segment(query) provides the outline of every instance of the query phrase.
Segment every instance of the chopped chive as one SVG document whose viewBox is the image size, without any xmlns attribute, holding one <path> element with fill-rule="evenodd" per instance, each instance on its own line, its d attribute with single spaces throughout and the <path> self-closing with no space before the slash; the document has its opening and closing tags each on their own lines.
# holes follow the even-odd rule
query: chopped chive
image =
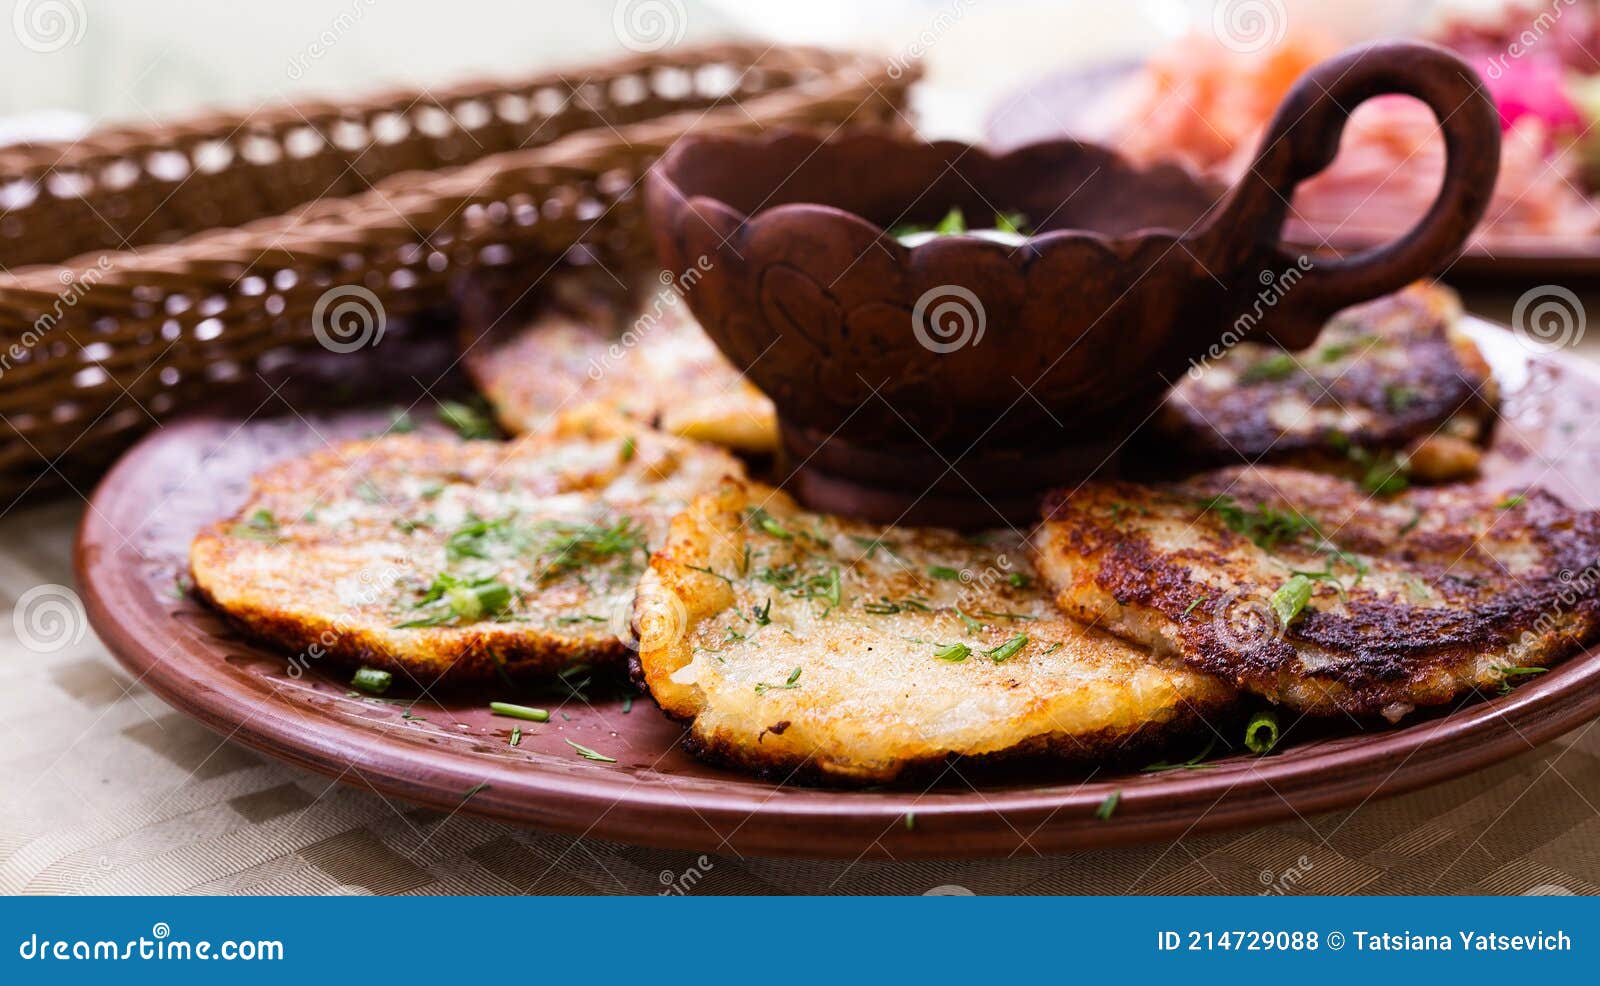
<svg viewBox="0 0 1600 986">
<path fill-rule="evenodd" d="M 796 666 L 782 685 L 763 682 L 759 682 L 754 686 L 757 694 L 762 694 L 770 690 L 788 690 L 800 687 L 798 683 L 803 668 Z"/>
<path fill-rule="evenodd" d="M 488 782 L 481 782 L 468 789 L 463 795 L 463 802 L 470 799 L 477 794 L 492 787 Z"/>
<path fill-rule="evenodd" d="M 631 713 L 634 699 L 633 695 L 629 694 L 623 696 L 622 705 L 622 713 L 627 714 Z"/>
<path fill-rule="evenodd" d="M 1020 572 L 1011 572 L 1008 576 L 1008 582 L 1012 587 L 1020 589 L 1027 588 L 1031 583 L 1031 579 L 1027 574 Z"/>
<path fill-rule="evenodd" d="M 354 688 L 371 695 L 381 695 L 386 692 L 393 682 L 393 674 L 388 671 L 367 667 L 362 667 L 355 674 L 351 683 Z"/>
<path fill-rule="evenodd" d="M 968 635 L 973 635 L 982 629 L 982 624 L 967 614 L 958 606 L 954 609 L 967 631 Z"/>
<path fill-rule="evenodd" d="M 1239 381 L 1243 383 L 1251 383 L 1286 379 L 1298 369 L 1298 365 L 1293 357 L 1286 353 L 1280 352 L 1267 357 L 1245 368 L 1239 375 Z"/>
<path fill-rule="evenodd" d="M 1182 616 L 1186 617 L 1192 613 L 1194 609 L 1202 603 L 1209 599 L 1209 594 L 1202 594 L 1189 604 L 1183 612 Z"/>
<path fill-rule="evenodd" d="M 792 540 L 795 535 L 763 508 L 758 507 L 750 510 L 750 521 L 766 533 L 781 540 Z"/>
<path fill-rule="evenodd" d="M 403 409 L 395 409 L 391 416 L 387 431 L 396 434 L 405 434 L 415 431 L 416 425 L 409 412 Z"/>
<path fill-rule="evenodd" d="M 1390 383 L 1385 386 L 1384 391 L 1386 404 L 1392 413 L 1401 413 L 1415 403 L 1421 396 L 1420 392 L 1414 388 L 1406 385 Z"/>
<path fill-rule="evenodd" d="M 1311 598 L 1313 590 L 1313 581 L 1304 574 L 1295 574 L 1272 594 L 1270 601 L 1273 610 L 1283 627 L 1288 628 L 1301 613 Z"/>
<path fill-rule="evenodd" d="M 280 525 L 272 512 L 264 508 L 255 510 L 245 521 L 233 525 L 232 534 L 237 537 L 273 542 L 281 540 L 279 532 Z"/>
<path fill-rule="evenodd" d="M 730 585 L 734 584 L 733 579 L 727 576 L 721 574 L 708 567 L 689 565 L 685 565 L 685 567 L 714 577 L 726 582 Z"/>
<path fill-rule="evenodd" d="M 577 743 L 569 739 L 564 740 L 584 759 L 600 762 L 611 763 L 617 763 L 616 759 L 600 753 L 590 748 Z"/>
<path fill-rule="evenodd" d="M 937 647 L 934 656 L 940 660 L 954 663 L 963 661 L 971 654 L 971 648 L 963 642 Z"/>
<path fill-rule="evenodd" d="M 934 227 L 934 232 L 943 235 L 949 235 L 965 233 L 968 229 L 962 210 L 958 207 L 952 207 L 949 211 Z"/>
<path fill-rule="evenodd" d="M 509 703 L 501 702 L 489 702 L 489 708 L 493 714 L 542 723 L 549 721 L 550 715 L 547 710 Z"/>
<path fill-rule="evenodd" d="M 1507 497 L 1498 504 L 1500 510 L 1511 509 L 1524 503 L 1526 498 L 1524 494 L 1519 493 Z"/>
<path fill-rule="evenodd" d="M 1005 213 L 996 211 L 994 223 L 994 227 L 997 231 L 1019 235 L 1029 235 L 1028 230 L 1029 228 L 1025 214 L 1019 212 Z"/>
<path fill-rule="evenodd" d="M 1022 634 L 1017 634 L 1004 643 L 994 648 L 983 651 L 984 655 L 989 657 L 996 663 L 1002 663 L 1014 656 L 1024 648 L 1029 643 L 1029 636 Z"/>
<path fill-rule="evenodd" d="M 1172 770 L 1210 769 L 1213 765 L 1201 762 L 1210 755 L 1217 741 L 1217 736 L 1213 734 L 1203 749 L 1193 757 L 1183 762 L 1175 763 L 1160 761 L 1141 768 L 1141 772 L 1162 772 Z"/>
<path fill-rule="evenodd" d="M 907 812 L 905 816 L 904 825 L 906 830 L 910 831 L 915 829 L 915 812 Z"/>
<path fill-rule="evenodd" d="M 626 463 L 632 461 L 636 454 L 636 439 L 631 435 L 624 438 L 619 453 L 619 458 L 621 462 Z"/>
<path fill-rule="evenodd" d="M 439 402 L 437 413 L 439 420 L 452 429 L 463 439 L 493 439 L 499 436 L 498 429 L 484 412 L 473 406 L 465 403 L 452 401 Z"/>
<path fill-rule="evenodd" d="M 1095 812 L 1095 817 L 1101 821 L 1106 821 L 1111 818 L 1120 800 L 1120 790 L 1111 793 L 1100 803 Z"/>
<path fill-rule="evenodd" d="M 1276 712 L 1269 710 L 1263 710 L 1255 713 L 1246 725 L 1244 741 L 1247 749 L 1258 756 L 1267 754 L 1275 748 L 1279 740 L 1280 730 Z"/>
<path fill-rule="evenodd" d="M 513 726 L 509 741 L 509 746 L 516 747 L 520 745 L 522 734 L 521 728 Z"/>
<path fill-rule="evenodd" d="M 961 576 L 961 572 L 957 569 L 948 566 L 936 565 L 930 565 L 927 569 L 927 573 L 929 577 L 940 580 L 960 580 Z"/>
</svg>

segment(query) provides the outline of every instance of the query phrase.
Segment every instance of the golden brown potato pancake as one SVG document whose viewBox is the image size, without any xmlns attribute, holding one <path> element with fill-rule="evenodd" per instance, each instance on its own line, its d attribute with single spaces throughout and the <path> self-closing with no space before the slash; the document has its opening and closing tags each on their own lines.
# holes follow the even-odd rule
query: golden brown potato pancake
<svg viewBox="0 0 1600 986">
<path fill-rule="evenodd" d="M 1464 488 L 1417 489 L 1391 498 L 1370 497 L 1345 479 L 1280 467 L 1220 469 L 1183 483 L 1154 487 L 1115 482 L 1093 483 L 1048 504 L 1047 522 L 1036 537 L 1041 566 L 1066 612 L 1270 699 L 1310 713 L 1401 716 L 1415 706 L 1443 704 L 1473 689 L 1495 687 L 1521 676 L 1514 669 L 1547 667 L 1593 639 L 1600 610 L 1594 566 L 1600 554 L 1600 513 L 1573 511 L 1540 489 L 1494 495 Z"/>
<path fill-rule="evenodd" d="M 190 547 L 195 588 L 250 633 L 296 654 L 302 667 L 317 660 L 403 670 L 425 686 L 446 675 L 453 681 L 561 671 L 579 662 L 618 662 L 628 652 L 617 630 L 626 628 L 633 587 L 670 520 L 692 496 L 742 469 L 727 453 L 664 435 L 615 415 L 568 415 L 547 431 L 507 443 L 398 435 L 345 443 L 274 466 L 256 477 L 251 497 L 236 515 L 202 530 Z"/>
<path fill-rule="evenodd" d="M 1203 716 L 1230 708 L 1237 693 L 1219 680 L 1169 662 L 1063 618 L 1035 574 L 1022 539 L 1007 535 L 975 539 L 940 530 L 874 527 L 802 511 L 784 494 L 735 482 L 699 498 L 678 518 L 641 582 L 634 616 L 640 644 L 635 673 L 668 714 L 691 722 L 691 748 L 706 758 L 787 780 L 790 776 L 848 784 L 887 782 L 913 767 L 936 765 L 954 757 L 992 758 L 1027 755 L 1098 762 L 1176 734 L 1204 729 Z"/>
<path fill-rule="evenodd" d="M 1474 343 L 1459 330 L 1460 302 L 1450 288 L 1425 282 L 1346 311 L 1330 321 L 1312 349 L 1294 354 L 1261 344 L 1243 342 L 1180 381 L 1158 416 L 1155 439 L 1162 448 L 1202 465 L 1267 462 L 1289 464 L 1350 476 L 1373 488 L 1405 478 L 1434 483 L 1475 474 L 1498 396 L 1490 370 Z"/>
<path fill-rule="evenodd" d="M 578 314 L 551 308 L 523 323 L 498 327 L 475 339 L 464 339 L 464 363 L 471 378 L 489 400 L 503 426 L 514 435 L 537 431 L 562 411 L 593 404 L 607 405 L 669 433 L 755 454 L 769 454 L 777 449 L 776 417 L 771 401 L 739 373 L 708 338 L 682 302 L 653 307 L 625 326 L 615 326 L 616 318 L 591 307 Z"/>
</svg>

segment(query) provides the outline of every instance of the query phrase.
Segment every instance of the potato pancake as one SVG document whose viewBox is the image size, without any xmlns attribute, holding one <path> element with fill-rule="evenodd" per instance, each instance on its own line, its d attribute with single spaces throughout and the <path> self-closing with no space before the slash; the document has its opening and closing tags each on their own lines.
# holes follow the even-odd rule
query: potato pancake
<svg viewBox="0 0 1600 986">
<path fill-rule="evenodd" d="M 464 339 L 466 371 L 493 406 L 502 425 L 514 435 L 540 430 L 561 411 L 592 404 L 607 405 L 669 433 L 755 454 L 771 454 L 778 445 L 776 418 L 772 403 L 731 365 L 681 303 L 654 308 L 617 332 L 606 324 L 617 320 L 590 309 L 579 315 L 549 309 L 523 324 L 498 327 L 475 339 Z"/>
<path fill-rule="evenodd" d="M 1047 522 L 1036 537 L 1041 569 L 1058 590 L 1057 601 L 1067 613 L 1309 714 L 1382 714 L 1394 721 L 1416 706 L 1443 704 L 1473 689 L 1498 688 L 1527 669 L 1548 667 L 1594 639 L 1600 609 L 1595 566 L 1600 554 L 1600 514 L 1572 510 L 1537 488 L 1495 495 L 1463 488 L 1416 489 L 1390 498 L 1370 497 L 1345 479 L 1281 467 L 1222 469 L 1182 483 L 1155 487 L 1113 482 L 1090 484 L 1047 504 Z"/>
<path fill-rule="evenodd" d="M 1348 310 L 1331 320 L 1312 349 L 1297 355 L 1257 343 L 1240 343 L 1180 381 L 1162 409 L 1154 434 L 1161 447 L 1201 465 L 1272 462 L 1345 474 L 1373 488 L 1405 478 L 1434 483 L 1476 474 L 1497 397 L 1492 374 L 1476 345 L 1457 328 L 1461 306 L 1454 292 L 1440 285 L 1419 282 L 1400 292 Z"/>
<path fill-rule="evenodd" d="M 781 779 L 799 778 L 855 785 L 891 781 L 913 767 L 932 767 L 955 757 L 1035 756 L 1088 761 L 1116 758 L 1178 734 L 1205 730 L 1204 716 L 1231 708 L 1237 693 L 1222 681 L 1168 662 L 1062 617 L 1033 571 L 1024 541 L 1010 534 L 974 539 L 946 531 L 869 526 L 801 511 L 784 493 L 729 482 L 698 499 L 676 520 L 640 584 L 634 619 L 641 643 L 634 672 L 668 714 L 692 722 L 690 745 L 700 756 Z"/>
<path fill-rule="evenodd" d="M 567 416 L 542 433 L 505 443 L 399 434 L 341 444 L 274 466 L 256 477 L 250 498 L 237 514 L 202 531 L 190 546 L 195 588 L 248 632 L 301 656 L 405 671 L 425 686 L 446 675 L 453 681 L 560 671 L 580 662 L 621 662 L 632 593 L 652 545 L 659 543 L 671 519 L 694 495 L 743 470 L 734 458 L 719 450 L 667 436 L 613 414 Z"/>
</svg>

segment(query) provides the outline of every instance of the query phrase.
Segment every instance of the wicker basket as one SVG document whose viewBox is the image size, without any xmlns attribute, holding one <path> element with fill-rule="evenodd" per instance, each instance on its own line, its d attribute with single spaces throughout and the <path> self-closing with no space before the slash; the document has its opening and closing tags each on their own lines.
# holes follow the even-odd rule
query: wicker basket
<svg viewBox="0 0 1600 986">
<path fill-rule="evenodd" d="M 446 305 L 450 278 L 478 265 L 558 263 L 564 257 L 622 268 L 650 257 L 635 189 L 650 163 L 686 130 L 752 131 L 772 127 L 899 126 L 910 75 L 891 76 L 882 63 L 816 50 L 718 46 L 684 49 L 515 82 L 461 86 L 442 92 L 393 94 L 347 106 L 301 104 L 244 118 L 211 117 L 156 129 L 107 131 L 71 145 L 26 145 L 0 150 L 0 261 L 12 272 L 0 275 L 0 490 L 9 495 L 53 476 L 93 469 L 154 423 L 244 376 L 266 355 L 321 343 L 327 348 L 376 343 L 384 320 Z"/>
</svg>

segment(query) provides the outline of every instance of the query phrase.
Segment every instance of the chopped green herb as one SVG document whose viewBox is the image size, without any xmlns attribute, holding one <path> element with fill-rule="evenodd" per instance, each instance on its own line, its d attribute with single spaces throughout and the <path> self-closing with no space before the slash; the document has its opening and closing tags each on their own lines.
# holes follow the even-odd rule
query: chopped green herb
<svg viewBox="0 0 1600 986">
<path fill-rule="evenodd" d="M 233 536 L 257 540 L 275 542 L 281 540 L 279 524 L 272 512 L 264 508 L 255 510 L 245 521 L 233 525 L 232 532 Z"/>
<path fill-rule="evenodd" d="M 936 565 L 930 565 L 927 569 L 927 573 L 929 577 L 940 580 L 961 580 L 961 572 L 957 569 L 948 566 Z"/>
<path fill-rule="evenodd" d="M 399 434 L 405 434 L 415 431 L 416 424 L 409 412 L 403 409 L 396 409 L 391 413 L 391 418 L 386 430 L 390 433 Z"/>
<path fill-rule="evenodd" d="M 1271 752 L 1277 745 L 1280 735 L 1280 728 L 1276 712 L 1271 710 L 1263 710 L 1255 713 L 1248 722 L 1245 731 L 1244 742 L 1247 749 L 1258 756 Z"/>
<path fill-rule="evenodd" d="M 1239 375 L 1239 381 L 1246 384 L 1259 382 L 1284 380 L 1297 371 L 1298 365 L 1294 358 L 1286 353 L 1280 352 L 1271 355 L 1248 366 Z"/>
<path fill-rule="evenodd" d="M 493 714 L 529 721 L 544 723 L 549 721 L 550 715 L 547 710 L 515 704 L 502 702 L 489 702 L 489 708 Z"/>
<path fill-rule="evenodd" d="M 371 695 L 383 695 L 392 684 L 393 676 L 389 671 L 366 667 L 362 667 L 355 673 L 351 683 L 354 688 Z"/>
<path fill-rule="evenodd" d="M 546 579 L 590 565 L 620 559 L 625 561 L 646 550 L 644 532 L 632 518 L 624 517 L 612 524 L 550 524 L 544 528 L 553 536 L 539 549 L 540 557 L 550 559 L 541 577 Z"/>
<path fill-rule="evenodd" d="M 979 610 L 979 615 L 997 619 L 1003 619 L 1011 621 L 1031 622 L 1039 619 L 1039 617 L 1027 614 L 989 610 Z"/>
<path fill-rule="evenodd" d="M 522 734 L 521 728 L 514 726 L 512 729 L 508 745 L 512 747 L 516 747 L 520 745 Z"/>
<path fill-rule="evenodd" d="M 486 617 L 498 616 L 509 607 L 512 597 L 511 589 L 492 577 L 470 580 L 465 580 L 447 573 L 439 573 L 422 598 L 413 608 L 433 611 L 427 615 L 411 621 L 397 624 L 397 628 L 410 628 L 475 622 Z"/>
<path fill-rule="evenodd" d="M 1032 580 L 1027 574 L 1020 572 L 1011 572 L 1008 576 L 1008 582 L 1012 587 L 1020 589 L 1026 588 L 1030 585 Z"/>
<path fill-rule="evenodd" d="M 1422 396 L 1418 390 L 1407 385 L 1390 383 L 1384 387 L 1385 401 L 1390 411 L 1397 414 L 1402 412 L 1417 402 Z"/>
<path fill-rule="evenodd" d="M 730 585 L 734 584 L 732 579 L 719 573 L 708 567 L 689 565 L 685 565 L 685 567 L 714 577 L 726 582 Z"/>
<path fill-rule="evenodd" d="M 969 636 L 975 634 L 982 629 L 982 624 L 965 613 L 960 607 L 956 607 L 955 611 L 965 627 Z"/>
<path fill-rule="evenodd" d="M 997 231 L 1020 235 L 1030 235 L 1031 232 L 1025 215 L 1020 212 L 1005 213 L 997 212 L 995 216 L 994 227 Z"/>
<path fill-rule="evenodd" d="M 463 796 L 463 802 L 470 799 L 479 793 L 485 790 L 490 789 L 491 785 L 487 782 L 480 782 L 465 792 Z"/>
<path fill-rule="evenodd" d="M 911 831 L 915 829 L 915 812 L 907 812 L 905 816 L 904 823 L 905 828 L 907 831 Z"/>
<path fill-rule="evenodd" d="M 941 235 L 950 235 L 963 233 L 967 232 L 967 225 L 962 212 L 959 207 L 954 207 L 938 222 L 933 231 Z"/>
<path fill-rule="evenodd" d="M 795 535 L 781 524 L 777 519 L 773 517 L 763 508 L 758 507 L 750 510 L 749 522 L 771 536 L 784 540 L 792 540 Z"/>
<path fill-rule="evenodd" d="M 1547 673 L 1548 669 L 1543 667 L 1499 666 L 1492 666 L 1491 670 L 1501 678 L 1501 685 L 1499 693 L 1503 695 L 1509 693 L 1512 689 L 1511 679 L 1515 678 L 1532 676 Z"/>
<path fill-rule="evenodd" d="M 1503 510 L 1514 508 L 1524 503 L 1526 498 L 1524 494 L 1512 494 L 1499 502 L 1498 507 Z"/>
<path fill-rule="evenodd" d="M 575 750 L 579 755 L 585 759 L 598 762 L 613 763 L 617 763 L 616 759 L 600 753 L 590 748 L 577 743 L 567 738 L 565 742 Z"/>
<path fill-rule="evenodd" d="M 1203 749 L 1189 760 L 1177 763 L 1162 761 L 1141 768 L 1141 772 L 1162 772 L 1172 770 L 1210 769 L 1213 765 L 1202 762 L 1212 753 L 1218 738 L 1213 734 Z"/>
<path fill-rule="evenodd" d="M 770 624 L 770 612 L 772 605 L 772 598 L 770 596 L 762 607 L 752 607 L 752 615 L 757 625 L 765 626 Z"/>
<path fill-rule="evenodd" d="M 1029 636 L 1019 633 L 997 647 L 983 651 L 984 655 L 989 657 L 996 663 L 1002 663 L 1014 656 L 1024 648 L 1029 643 Z"/>
<path fill-rule="evenodd" d="M 1318 350 L 1318 359 L 1325 364 L 1335 362 L 1363 347 L 1378 342 L 1378 337 L 1371 335 L 1364 335 L 1355 339 L 1329 343 Z"/>
<path fill-rule="evenodd" d="M 1311 598 L 1313 591 L 1313 582 L 1306 574 L 1295 574 L 1274 592 L 1270 599 L 1270 603 L 1282 626 L 1286 628 L 1299 616 Z"/>
<path fill-rule="evenodd" d="M 1182 616 L 1186 617 L 1192 613 L 1194 609 L 1204 602 L 1209 599 L 1209 594 L 1202 594 L 1190 603 L 1183 612 Z"/>
<path fill-rule="evenodd" d="M 463 439 L 493 439 L 499 437 L 499 430 L 485 412 L 476 407 L 466 403 L 451 401 L 439 402 L 437 412 L 439 420 L 452 429 Z"/>
<path fill-rule="evenodd" d="M 619 451 L 619 458 L 621 462 L 626 463 L 632 461 L 636 454 L 636 439 L 631 435 L 624 438 Z"/>
<path fill-rule="evenodd" d="M 774 684 L 759 682 L 755 685 L 756 694 L 762 694 L 771 690 L 787 690 L 799 688 L 799 679 L 803 669 L 797 666 L 782 684 Z"/>
<path fill-rule="evenodd" d="M 1423 518 L 1423 512 L 1420 507 L 1415 509 L 1413 516 L 1398 530 L 1399 536 L 1403 537 L 1416 528 Z"/>
<path fill-rule="evenodd" d="M 971 654 L 971 648 L 963 642 L 949 645 L 937 646 L 934 655 L 938 659 L 954 663 L 965 660 Z"/>
<path fill-rule="evenodd" d="M 1202 510 L 1214 513 L 1233 531 L 1241 534 L 1266 551 L 1273 551 L 1278 544 L 1294 542 L 1305 534 L 1318 534 L 1315 524 L 1297 510 L 1280 510 L 1266 505 L 1252 510 L 1244 508 L 1231 496 L 1217 495 L 1202 503 Z"/>
<path fill-rule="evenodd" d="M 1374 495 L 1385 496 L 1397 494 L 1409 488 L 1409 462 L 1401 456 L 1373 459 L 1360 483 L 1363 490 Z"/>
<path fill-rule="evenodd" d="M 1095 810 L 1095 817 L 1101 821 L 1106 821 L 1110 820 L 1119 803 L 1121 794 L 1120 790 L 1107 795 Z"/>
</svg>

